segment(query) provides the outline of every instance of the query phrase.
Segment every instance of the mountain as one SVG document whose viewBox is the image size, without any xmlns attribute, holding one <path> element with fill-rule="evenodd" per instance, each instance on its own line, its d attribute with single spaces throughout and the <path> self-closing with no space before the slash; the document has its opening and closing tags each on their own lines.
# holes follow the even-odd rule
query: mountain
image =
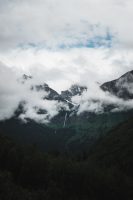
<svg viewBox="0 0 133 200">
<path fill-rule="evenodd" d="M 71 99 L 73 97 L 77 95 L 81 96 L 83 92 L 87 90 L 87 87 L 85 87 L 77 85 L 72 85 L 70 89 L 65 91 L 62 91 L 61 94 L 60 94 L 51 88 L 50 88 L 48 84 L 45 83 L 40 85 L 35 85 L 31 87 L 31 90 L 36 90 L 37 92 L 42 91 L 46 92 L 47 94 L 44 98 L 44 99 L 51 100 L 55 100 L 59 102 L 62 102 L 66 104 L 71 108 L 75 105 L 74 104 Z"/>
<path fill-rule="evenodd" d="M 87 89 L 86 87 L 77 85 L 73 85 L 70 89 L 61 92 L 61 95 L 47 85 L 45 82 L 44 84 L 40 85 L 32 85 L 31 90 L 35 90 L 37 92 L 44 91 L 44 99 L 51 101 L 52 100 L 66 104 L 69 108 L 69 110 L 65 110 L 65 109 L 61 107 L 57 115 L 51 119 L 50 123 L 46 124 L 40 124 L 29 119 L 27 119 L 27 123 L 21 122 L 17 117 L 23 112 L 23 105 L 21 105 L 15 114 L 13 118 L 0 123 L 0 129 L 4 134 L 14 138 L 18 142 L 22 144 L 35 144 L 43 151 L 51 151 L 55 150 L 65 152 L 78 153 L 82 151 L 89 151 L 92 146 L 109 131 L 118 124 L 123 122 L 133 117 L 133 110 L 122 111 L 118 112 L 111 112 L 111 109 L 106 109 L 105 112 L 97 114 L 98 113 L 90 112 L 86 111 L 80 114 L 77 114 L 79 106 L 72 103 L 72 97 L 76 95 L 82 95 Z M 132 78 L 133 72 L 128 72 L 117 80 L 106 83 L 101 86 L 104 91 L 108 91 L 115 95 L 115 88 L 117 84 L 121 82 L 122 86 L 117 87 L 117 91 L 123 90 L 124 85 L 128 83 L 132 83 Z M 129 99 L 129 94 L 123 92 L 123 99 Z M 47 110 L 39 110 L 38 114 L 47 114 Z M 26 76 L 25 81 L 32 79 Z M 121 92 L 117 92 L 116 95 L 117 95 Z M 112 108 L 112 105 L 107 106 Z M 47 92 L 47 96 L 46 97 L 45 92 Z"/>
<path fill-rule="evenodd" d="M 37 92 L 42 91 L 46 92 L 47 94 L 44 98 L 44 99 L 51 100 L 56 100 L 60 101 L 63 100 L 59 94 L 54 90 L 48 86 L 49 85 L 45 83 L 41 85 L 35 85 L 31 87 L 31 90 L 36 90 Z"/>
<path fill-rule="evenodd" d="M 133 99 L 133 71 L 130 71 L 128 72 L 120 77 L 120 78 L 117 79 L 109 82 L 107 82 L 102 85 L 101 84 L 101 89 L 106 92 L 108 92 L 116 96 L 125 100 Z"/>
<path fill-rule="evenodd" d="M 111 167 L 116 166 L 127 175 L 132 176 L 133 179 L 133 171 L 132 173 L 133 165 L 133 116 L 132 118 L 122 123 L 121 123 L 109 131 L 110 132 L 98 142 L 96 146 L 94 146 L 93 150 L 91 153 L 91 159 L 99 165 L 103 165 L 107 167 Z"/>
<path fill-rule="evenodd" d="M 27 80 L 32 79 L 32 76 L 24 74 L 23 73 L 22 80 Z"/>
<path fill-rule="evenodd" d="M 67 90 L 61 92 L 61 96 L 62 98 L 67 100 L 70 101 L 71 101 L 72 97 L 76 96 L 77 95 L 81 96 L 84 91 L 87 91 L 87 87 L 86 86 L 82 86 L 75 84 L 73 85 Z"/>
</svg>

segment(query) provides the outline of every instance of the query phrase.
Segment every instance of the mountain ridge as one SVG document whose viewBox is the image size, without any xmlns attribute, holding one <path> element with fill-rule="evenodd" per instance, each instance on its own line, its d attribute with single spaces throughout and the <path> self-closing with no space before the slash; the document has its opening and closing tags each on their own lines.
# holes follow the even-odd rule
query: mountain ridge
<svg viewBox="0 0 133 200">
<path fill-rule="evenodd" d="M 23 109 L 20 105 L 20 110 L 16 111 L 16 116 L 15 114 L 13 118 L 0 123 L 0 129 L 7 135 L 16 138 L 16 140 L 25 143 L 26 141 L 30 144 L 36 143 L 38 147 L 39 147 L 45 151 L 56 149 L 60 151 L 66 151 L 74 153 L 76 152 L 80 152 L 81 150 L 88 151 L 99 139 L 101 137 L 114 127 L 120 123 L 133 117 L 133 109 L 123 111 L 111 112 L 109 108 L 105 110 L 107 111 L 99 114 L 92 112 L 86 111 L 78 115 L 78 105 L 76 106 L 70 101 L 65 99 L 61 100 L 57 98 L 56 101 L 61 101 L 64 103 L 68 104 L 70 109 L 66 110 L 62 108 L 56 116 L 52 118 L 48 124 L 41 124 L 33 120 L 27 119 L 27 123 L 19 121 L 19 115 L 22 111 L 23 113 Z M 34 89 L 41 90 L 50 92 L 58 96 L 58 93 L 52 89 L 46 84 L 42 85 L 34 85 Z M 86 91 L 86 88 L 81 88 L 84 90 L 76 90 L 76 94 L 80 95 L 82 91 Z M 40 110 L 40 114 L 45 114 L 46 111 Z M 74 87 L 79 89 L 79 86 Z M 49 99 L 51 102 L 51 95 Z M 132 77 L 131 80 L 132 82 Z"/>
<path fill-rule="evenodd" d="M 108 92 L 116 96 L 125 100 L 133 99 L 133 90 L 132 92 L 133 88 L 133 70 L 132 70 L 128 72 L 123 75 L 119 78 L 105 83 L 100 86 L 100 87 L 103 91 Z M 131 85 L 131 89 L 130 87 Z"/>
</svg>

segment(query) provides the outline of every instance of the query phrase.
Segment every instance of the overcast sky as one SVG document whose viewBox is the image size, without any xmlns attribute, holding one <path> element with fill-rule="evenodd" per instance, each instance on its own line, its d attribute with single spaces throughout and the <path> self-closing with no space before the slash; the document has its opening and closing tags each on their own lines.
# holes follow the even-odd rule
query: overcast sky
<svg viewBox="0 0 133 200">
<path fill-rule="evenodd" d="M 42 93 L 31 92 L 29 83 L 22 87 L 18 81 L 23 74 L 31 75 L 35 78 L 31 84 L 43 83 L 46 82 L 53 88 L 59 92 L 70 87 L 71 84 L 78 83 L 83 85 L 87 85 L 89 89 L 87 94 L 85 95 L 85 99 L 91 98 L 97 96 L 101 102 L 104 98 L 106 102 L 115 101 L 117 99 L 111 99 L 97 89 L 97 81 L 101 84 L 106 81 L 109 81 L 118 77 L 129 70 L 133 70 L 133 28 L 132 24 L 133 20 L 133 0 L 0 0 L 0 120 L 11 117 L 21 101 L 25 101 L 28 103 L 25 106 L 26 111 L 25 115 L 36 120 L 46 121 L 46 116 L 38 116 L 36 111 L 34 110 L 35 106 L 42 109 L 47 109 L 51 118 L 58 113 L 58 107 L 57 102 L 49 102 L 42 100 Z M 97 105 L 88 105 L 85 100 L 80 110 L 92 109 L 97 110 Z M 123 105 L 123 102 L 118 103 Z M 81 100 L 76 99 L 77 102 Z M 24 118 L 25 116 L 20 116 Z"/>
<path fill-rule="evenodd" d="M 54 88 L 59 91 L 65 89 L 73 83 L 78 82 L 82 84 L 87 84 L 91 82 L 97 81 L 101 83 L 105 81 L 113 79 L 128 71 L 133 69 L 133 28 L 132 24 L 133 20 L 133 0 L 59 0 L 0 0 L 0 60 L 5 66 L 12 67 L 15 72 L 31 74 L 35 76 L 40 80 L 48 83 Z"/>
</svg>

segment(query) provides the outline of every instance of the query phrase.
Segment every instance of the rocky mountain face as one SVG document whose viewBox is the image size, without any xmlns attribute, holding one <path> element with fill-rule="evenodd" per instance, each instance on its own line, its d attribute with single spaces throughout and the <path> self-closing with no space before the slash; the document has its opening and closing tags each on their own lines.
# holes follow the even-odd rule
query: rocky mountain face
<svg viewBox="0 0 133 200">
<path fill-rule="evenodd" d="M 75 105 L 72 101 L 72 97 L 76 96 L 77 95 L 81 96 L 83 93 L 83 92 L 87 91 L 87 87 L 78 85 L 76 84 L 72 85 L 68 90 L 62 91 L 61 90 L 61 94 L 60 94 L 50 87 L 49 86 L 49 85 L 45 83 L 43 84 L 37 85 L 33 85 L 31 88 L 31 90 L 34 90 L 38 92 L 40 91 L 44 91 L 45 92 L 44 99 L 48 100 L 52 101 L 50 100 L 54 100 L 60 102 L 61 102 L 65 105 L 69 107 L 70 111 L 72 109 L 73 111 L 73 109 L 77 110 L 78 105 Z M 23 76 L 25 80 L 31 79 L 33 77 L 29 76 L 23 75 L 25 76 Z"/>
<path fill-rule="evenodd" d="M 32 86 L 32 89 L 36 89 L 36 91 L 44 91 L 48 93 L 48 94 L 45 98 L 45 99 L 50 100 L 56 100 L 66 102 L 70 101 L 69 102 L 69 103 L 71 102 L 72 104 L 72 99 L 71 101 L 72 97 L 73 97 L 77 95 L 79 95 L 79 96 L 83 94 L 84 91 L 87 91 L 87 87 L 78 85 L 76 84 L 72 85 L 68 90 L 62 91 L 61 90 L 61 94 L 58 93 L 54 90 L 48 86 L 49 85 L 45 83 L 42 85 L 38 85 Z"/>
<path fill-rule="evenodd" d="M 54 90 L 48 86 L 49 85 L 45 83 L 41 85 L 36 85 L 31 87 L 32 90 L 41 91 L 43 91 L 47 93 L 47 94 L 44 98 L 44 99 L 51 100 L 56 100 L 60 101 L 61 100 L 61 96 Z"/>
<path fill-rule="evenodd" d="M 62 91 L 61 90 L 61 94 L 60 94 L 50 87 L 49 86 L 48 84 L 44 83 L 42 84 L 36 85 L 32 85 L 31 88 L 31 90 L 36 90 L 37 92 L 42 91 L 46 92 L 48 94 L 46 95 L 45 95 L 44 99 L 50 100 L 54 100 L 66 102 L 71 101 L 68 103 L 72 103 L 71 100 L 72 97 L 77 95 L 81 96 L 84 91 L 87 91 L 87 87 L 85 86 L 81 86 L 77 84 L 72 85 L 68 90 Z M 33 77 L 29 75 L 24 74 L 21 79 L 21 82 L 24 83 L 27 81 L 32 79 Z"/>
<path fill-rule="evenodd" d="M 130 71 L 128 72 L 119 78 L 115 80 L 108 82 L 107 82 L 102 85 L 101 84 L 101 89 L 106 92 L 108 92 L 116 96 L 125 100 L 133 99 L 133 71 Z"/>
<path fill-rule="evenodd" d="M 71 99 L 73 96 L 80 95 L 78 96 L 83 95 L 81 94 L 85 91 L 87 91 L 87 87 L 86 86 L 82 86 L 74 84 L 74 85 L 71 86 L 70 89 L 66 90 L 61 92 L 61 96 L 62 98 L 67 100 L 70 101 L 71 101 Z"/>
</svg>

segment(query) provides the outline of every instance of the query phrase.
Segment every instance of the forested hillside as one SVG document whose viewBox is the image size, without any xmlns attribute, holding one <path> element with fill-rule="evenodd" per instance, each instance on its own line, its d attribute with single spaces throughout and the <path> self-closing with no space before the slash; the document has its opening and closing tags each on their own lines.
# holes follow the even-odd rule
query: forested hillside
<svg viewBox="0 0 133 200">
<path fill-rule="evenodd" d="M 90 152 L 81 154 L 79 155 L 71 156 L 67 154 L 59 154 L 58 152 L 46 153 L 42 153 L 33 145 L 24 147 L 17 145 L 12 141 L 1 133 L 0 138 L 0 198 L 3 200 L 17 199 L 22 200 L 40 200 L 44 199 L 49 200 L 56 199 L 60 200 L 64 199 L 69 200 L 85 200 L 89 199 L 93 200 L 106 199 L 112 200 L 125 199 L 129 200 L 133 199 L 133 175 L 132 171 L 133 165 L 133 119 L 121 124 L 108 133 L 108 135 L 101 139 Z"/>
</svg>

